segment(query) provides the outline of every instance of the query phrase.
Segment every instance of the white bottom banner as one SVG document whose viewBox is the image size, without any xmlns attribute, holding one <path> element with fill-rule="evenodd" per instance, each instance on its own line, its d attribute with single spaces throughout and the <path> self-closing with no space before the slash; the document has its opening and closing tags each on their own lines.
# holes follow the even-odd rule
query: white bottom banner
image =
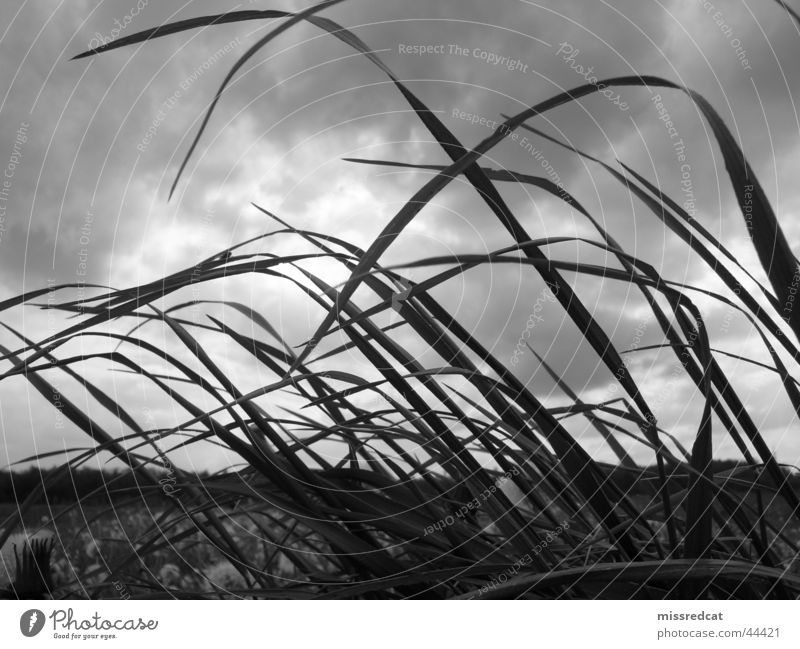
<svg viewBox="0 0 800 649">
<path fill-rule="evenodd" d="M 94 645 L 98 643 L 113 647 L 184 646 L 198 642 L 202 647 L 243 646 L 258 642 L 260 646 L 285 648 L 322 646 L 326 649 L 372 647 L 407 649 L 412 646 L 491 647 L 512 643 L 515 647 L 540 646 L 550 641 L 571 647 L 592 646 L 636 647 L 683 646 L 800 647 L 800 601 L 661 602 L 639 601 L 490 601 L 486 602 L 376 601 L 149 601 L 9 601 L 0 603 L 3 647 Z"/>
</svg>

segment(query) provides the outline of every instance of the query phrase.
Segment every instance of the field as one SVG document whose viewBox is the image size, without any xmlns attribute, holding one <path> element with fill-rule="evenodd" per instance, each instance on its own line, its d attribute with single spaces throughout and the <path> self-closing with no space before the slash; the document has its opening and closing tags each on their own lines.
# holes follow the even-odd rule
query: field
<svg viewBox="0 0 800 649">
<path fill-rule="evenodd" d="M 206 542 L 196 530 L 184 523 L 175 532 L 194 531 L 177 546 L 164 546 L 143 556 L 141 561 L 131 563 L 128 556 L 135 551 L 137 542 L 166 511 L 139 505 L 115 507 L 113 512 L 103 507 L 59 508 L 33 507 L 27 516 L 26 527 L 41 533 L 46 529 L 57 538 L 51 562 L 54 597 L 115 598 L 157 597 L 160 591 L 180 597 L 245 597 L 246 582 L 221 552 Z M 254 561 L 266 565 L 273 548 L 258 536 L 256 523 L 233 517 L 225 521 L 226 529 L 244 553 Z M 288 583 L 295 571 L 284 561 L 273 566 L 274 587 Z M 13 513 L 13 505 L 0 506 L 2 517 Z M 196 566 L 203 566 L 203 572 L 198 571 Z"/>
</svg>

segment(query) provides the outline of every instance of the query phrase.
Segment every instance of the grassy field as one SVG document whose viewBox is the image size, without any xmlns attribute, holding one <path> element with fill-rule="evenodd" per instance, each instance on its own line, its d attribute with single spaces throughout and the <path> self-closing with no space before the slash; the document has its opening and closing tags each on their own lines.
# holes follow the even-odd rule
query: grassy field
<svg viewBox="0 0 800 649">
<path fill-rule="evenodd" d="M 26 513 L 22 526 L 30 534 L 52 533 L 56 539 L 52 562 L 53 596 L 57 598 L 148 598 L 162 596 L 189 598 L 247 598 L 252 592 L 244 576 L 237 571 L 229 556 L 211 543 L 188 520 L 181 521 L 170 532 L 177 541 L 142 553 L 140 559 L 130 560 L 144 539 L 152 535 L 153 527 L 162 525 L 171 510 L 162 503 L 146 503 L 139 500 L 132 503 L 116 503 L 112 506 L 87 505 L 33 506 Z M 282 553 L 281 545 L 270 540 L 261 533 L 262 526 L 275 529 L 274 519 L 284 519 L 283 513 L 253 502 L 226 509 L 223 524 L 225 530 L 252 565 L 260 566 L 267 587 L 258 590 L 258 596 L 295 597 L 310 596 L 307 567 L 313 565 L 320 579 L 329 567 L 320 555 L 305 554 L 306 567 L 299 566 Z M 780 559 L 790 573 L 800 576 L 800 560 L 788 550 L 789 544 L 800 544 L 800 525 L 782 501 L 774 501 L 764 509 L 765 521 L 789 521 L 782 531 L 789 543 L 780 546 Z M 754 545 L 735 536 L 727 537 L 722 528 L 713 530 L 721 544 L 742 545 L 737 551 L 755 563 L 759 559 Z M 637 494 L 630 499 L 640 511 L 652 505 L 652 497 Z M 664 543 L 668 542 L 662 520 L 651 520 L 657 535 Z M 0 505 L 0 520 L 13 515 L 17 507 L 11 504 Z M 601 543 L 587 548 L 585 560 L 588 564 Z M 758 509 L 757 498 L 752 494 L 745 505 Z M 486 527 L 490 522 L 484 519 L 479 522 Z M 555 541 L 556 548 L 567 549 Z M 299 545 L 292 550 L 302 552 Z"/>
<path fill-rule="evenodd" d="M 93 360 L 135 373 L 168 396 L 182 416 L 167 428 L 146 427 L 101 387 L 86 381 L 86 390 L 130 432 L 125 440 L 114 437 L 72 403 L 61 403 L 61 412 L 90 436 L 96 448 L 75 456 L 64 470 L 81 466 L 98 453 L 112 454 L 138 474 L 144 493 L 167 497 L 166 504 L 150 514 L 139 506 L 106 508 L 87 526 L 79 509 L 67 513 L 61 536 L 75 540 L 55 553 L 59 597 L 197 596 L 424 598 L 798 598 L 800 573 L 797 568 L 800 492 L 789 468 L 781 465 L 719 362 L 695 299 L 700 293 L 744 314 L 758 333 L 789 402 L 799 414 L 800 312 L 785 308 L 800 269 L 766 194 L 724 120 L 700 94 L 666 79 L 631 75 L 589 83 L 543 100 L 508 118 L 477 145 L 464 145 L 356 34 L 320 14 L 342 0 L 331 0 L 294 15 L 276 11 L 243 11 L 194 19 L 130 35 L 80 56 L 85 57 L 204 26 L 281 18 L 234 66 L 220 87 L 172 186 L 174 191 L 223 92 L 242 65 L 284 31 L 304 20 L 365 56 L 392 85 L 451 162 L 434 166 L 422 161 L 355 160 L 363 164 L 425 168 L 432 174 L 364 250 L 330 232 L 307 232 L 258 207 L 276 228 L 157 281 L 72 301 L 64 285 L 65 300 L 47 306 L 80 316 L 75 323 L 47 340 L 33 342 L 19 335 L 14 347 L 0 348 L 11 367 L 0 378 L 22 375 L 48 400 L 54 392 L 43 371 L 55 367 L 79 379 L 81 364 Z M 725 295 L 668 281 L 671 268 L 659 268 L 625 251 L 569 191 L 543 176 L 482 166 L 482 158 L 514 132 L 554 141 L 535 126 L 535 117 L 607 88 L 653 88 L 694 103 L 712 132 L 768 283 L 751 292 L 741 281 L 751 274 L 723 244 L 642 173 L 561 145 L 597 165 L 693 251 L 726 287 Z M 618 383 L 621 399 L 587 404 L 543 358 L 539 366 L 551 374 L 570 405 L 551 407 L 434 298 L 433 291 L 473 268 L 520 264 L 542 278 L 556 302 Z M 659 328 L 661 339 L 704 402 L 690 448 L 662 427 L 611 338 L 577 294 L 572 283 L 587 276 L 614 280 L 641 294 Z M 430 258 L 393 268 L 381 264 L 386 250 L 443 189 L 463 176 L 465 188 L 508 237 L 508 246 L 493 252 Z M 238 330 L 193 296 L 209 282 L 237 277 L 282 281 L 320 311 L 318 328 L 301 346 L 265 314 L 231 300 L 217 305 L 248 323 Z M 595 237 L 543 238 L 526 230 L 498 191 L 499 183 L 517 183 L 563 201 L 595 227 Z M 564 418 L 585 417 L 618 459 L 620 471 L 641 471 L 619 440 L 633 440 L 652 457 L 647 497 L 622 488 L 569 431 Z M 166 447 L 214 442 L 236 457 L 244 470 L 201 478 L 170 464 Z M 200 338 L 212 335 L 238 345 L 269 382 L 249 392 L 238 387 Z M 732 439 L 747 470 L 732 474 L 715 470 L 713 436 L 719 431 Z M 607 265 L 556 258 L 552 246 L 565 241 L 608 253 Z M 321 257 L 341 265 L 349 279 L 335 287 L 312 269 Z M 92 354 L 60 355 L 64 344 L 94 334 Z M 2 311 L 38 303 L 50 287 L 1 303 Z M 270 398 L 287 394 L 305 406 L 289 413 L 272 409 Z M 411 354 L 399 331 L 411 335 L 430 352 L 428 364 Z M 370 374 L 345 371 L 337 361 L 356 354 Z M 169 364 L 169 375 L 138 361 L 140 353 Z M 3 523 L 0 544 L 19 526 L 16 510 Z M 296 241 L 297 254 L 274 254 L 276 240 Z M 186 317 L 186 309 L 199 306 L 210 311 L 203 324 Z M 202 409 L 189 395 L 199 391 L 219 405 Z M 427 272 L 425 279 L 411 281 L 408 268 Z M 323 450 L 333 444 L 342 449 L 340 460 Z M 364 408 L 365 394 L 380 406 Z M 163 349 L 164 332 L 176 343 Z M 23 504 L 22 517 L 38 515 Z"/>
<path fill-rule="evenodd" d="M 93 506 L 49 508 L 41 505 L 32 508 L 26 514 L 25 528 L 28 532 L 41 534 L 44 529 L 55 535 L 55 546 L 51 562 L 54 598 L 121 598 L 151 597 L 168 592 L 177 597 L 241 597 L 246 587 L 245 580 L 220 551 L 204 539 L 199 531 L 185 520 L 172 528 L 172 532 L 183 537 L 177 544 L 167 544 L 142 554 L 141 560 L 130 561 L 130 557 L 155 523 L 162 525 L 167 512 L 163 506 L 152 508 L 140 502 L 132 505 L 108 507 Z M 269 557 L 276 549 L 258 535 L 257 524 L 232 512 L 224 521 L 224 528 L 250 560 L 263 566 L 270 564 Z M 296 572 L 286 559 L 272 564 L 271 581 L 274 587 L 289 585 Z M 4 517 L 14 513 L 14 505 L 0 506 L 0 514 Z"/>
</svg>

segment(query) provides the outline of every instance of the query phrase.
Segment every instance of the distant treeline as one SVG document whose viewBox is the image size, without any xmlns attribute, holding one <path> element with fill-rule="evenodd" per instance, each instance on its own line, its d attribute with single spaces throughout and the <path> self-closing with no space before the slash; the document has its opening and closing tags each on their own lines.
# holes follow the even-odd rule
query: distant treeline
<svg viewBox="0 0 800 649">
<path fill-rule="evenodd" d="M 652 493 L 658 484 L 658 471 L 656 466 L 630 468 L 619 465 L 603 465 L 611 482 L 624 491 L 634 494 Z M 711 472 L 719 478 L 726 475 L 732 482 L 728 486 L 735 486 L 736 481 L 742 482 L 740 486 L 745 489 L 745 484 L 756 481 L 767 487 L 774 486 L 774 482 L 769 478 L 769 474 L 761 470 L 735 460 L 711 460 Z M 684 470 L 671 473 L 667 470 L 668 482 L 671 489 L 685 488 L 688 483 L 688 472 Z M 800 487 L 800 472 L 785 468 L 781 468 L 787 480 L 790 484 Z"/>
<path fill-rule="evenodd" d="M 139 478 L 130 470 L 103 470 L 83 468 L 59 474 L 60 468 L 42 469 L 33 467 L 23 471 L 0 471 L 0 503 L 22 502 L 34 489 L 44 484 L 43 494 L 36 499 L 38 503 L 62 504 L 75 502 L 81 498 L 88 504 L 103 504 L 137 496 L 142 485 Z M 649 493 L 656 486 L 658 473 L 654 466 L 634 469 L 610 465 L 602 465 L 612 483 L 623 491 L 630 493 Z M 712 464 L 712 472 L 734 474 L 743 481 L 754 480 L 757 475 L 757 471 L 733 460 L 714 460 Z M 678 472 L 671 477 L 672 487 L 685 486 L 688 476 L 686 472 Z M 145 489 L 147 499 L 165 497 L 161 489 Z M 800 487 L 800 472 L 787 472 L 788 481 Z M 213 479 L 209 473 L 198 473 L 197 477 L 204 479 Z M 762 480 L 766 484 L 772 484 L 765 476 Z"/>
<path fill-rule="evenodd" d="M 10 503 L 21 502 L 35 489 L 43 486 L 43 492 L 36 500 L 37 504 L 49 503 L 54 504 L 74 503 L 82 498 L 86 504 L 105 504 L 136 496 L 144 485 L 139 477 L 129 470 L 104 470 L 84 468 L 58 474 L 61 470 L 57 468 L 43 469 L 33 467 L 23 471 L 0 471 L 0 503 Z M 146 499 L 166 497 L 161 489 L 146 488 Z"/>
</svg>

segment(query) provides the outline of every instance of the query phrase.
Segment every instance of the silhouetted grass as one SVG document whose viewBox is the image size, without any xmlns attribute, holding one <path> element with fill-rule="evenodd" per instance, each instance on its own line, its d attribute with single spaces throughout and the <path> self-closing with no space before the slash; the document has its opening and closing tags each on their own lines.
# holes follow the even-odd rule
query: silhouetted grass
<svg viewBox="0 0 800 649">
<path fill-rule="evenodd" d="M 230 591 L 237 596 L 284 597 L 792 597 L 800 595 L 797 528 L 800 512 L 797 483 L 779 463 L 719 363 L 693 296 L 700 292 L 744 313 L 761 336 L 790 402 L 800 409 L 796 380 L 800 315 L 782 311 L 799 267 L 759 181 L 723 120 L 700 94 L 659 77 L 615 77 L 550 97 L 511 117 L 479 144 L 468 149 L 359 37 L 318 13 L 341 0 L 333 0 L 295 15 L 276 11 L 242 11 L 189 20 L 130 35 L 75 59 L 195 28 L 245 20 L 287 19 L 244 53 L 220 86 L 175 180 L 174 189 L 226 85 L 247 59 L 296 22 L 307 21 L 365 55 L 393 84 L 452 162 L 437 166 L 417 161 L 355 161 L 425 168 L 433 173 L 364 251 L 331 232 L 301 231 L 261 208 L 279 229 L 237 245 L 162 280 L 49 306 L 79 315 L 79 322 L 37 344 L 21 338 L 18 349 L 0 349 L 14 367 L 0 377 L 24 376 L 47 398 L 53 397 L 44 369 L 74 372 L 90 358 L 136 373 L 163 391 L 187 417 L 168 430 L 143 430 L 120 402 L 86 380 L 86 389 L 131 431 L 125 440 L 116 439 L 69 401 L 61 412 L 96 441 L 95 449 L 78 454 L 63 471 L 73 470 L 100 452 L 110 452 L 137 472 L 142 493 L 163 491 L 164 453 L 146 454 L 155 437 L 176 447 L 212 441 L 238 457 L 244 469 L 203 478 L 175 468 L 171 489 L 180 491 L 131 544 L 130 551 L 98 565 L 60 592 L 76 596 L 82 577 L 101 588 L 167 547 L 201 543 L 230 564 L 237 576 Z M 656 87 L 684 94 L 702 113 L 715 137 L 742 214 L 753 205 L 750 235 L 770 285 L 754 295 L 735 278 L 743 268 L 725 246 L 647 178 L 624 165 L 603 162 L 562 144 L 610 174 L 701 259 L 732 292 L 732 298 L 665 280 L 661 270 L 626 252 L 577 200 L 544 177 L 481 166 L 481 158 L 517 128 L 553 140 L 529 123 L 533 118 L 609 86 Z M 538 360 L 573 404 L 549 408 L 434 298 L 431 290 L 477 266 L 528 264 L 542 277 L 560 305 L 622 388 L 625 396 L 600 404 L 586 403 L 542 358 Z M 669 347 L 705 401 L 691 449 L 659 427 L 648 402 L 607 333 L 576 294 L 566 276 L 600 276 L 636 287 L 644 296 Z M 439 257 L 404 265 L 436 269 L 418 283 L 381 264 L 382 255 L 438 193 L 461 174 L 513 242 L 492 254 Z M 237 330 L 210 314 L 203 325 L 180 316 L 193 300 L 163 311 L 155 304 L 210 281 L 238 276 L 280 278 L 320 308 L 320 325 L 298 351 L 265 314 L 234 302 L 215 302 L 252 322 L 247 331 Z M 497 190 L 498 181 L 532 185 L 567 203 L 592 223 L 598 238 L 531 236 Z M 273 382 L 243 393 L 195 336 L 210 331 L 241 346 Z M 564 418 L 586 416 L 620 460 L 619 468 L 598 464 L 564 425 Z M 712 424 L 721 426 L 742 453 L 745 471 L 720 471 L 714 463 Z M 597 265 L 553 258 L 549 247 L 565 240 L 606 251 L 617 265 Z M 114 319 L 171 331 L 181 346 L 161 350 L 137 331 L 113 335 L 100 327 Z M 128 585 L 139 595 L 206 596 L 201 591 L 165 585 L 152 570 Z M 91 332 L 113 343 L 113 349 L 59 358 L 59 347 Z M 344 285 L 334 286 L 310 270 L 309 260 L 333 259 L 351 273 Z M 287 256 L 249 250 L 278 238 L 295 238 L 316 250 Z M 441 363 L 424 366 L 396 336 L 401 325 L 434 353 Z M 271 413 L 263 398 L 283 392 L 305 400 L 303 412 Z M 369 377 L 332 368 L 337 358 L 356 352 L 375 370 Z M 638 467 L 617 439 L 625 436 L 651 451 L 654 467 Z M 156 374 L 131 359 L 133 348 L 171 365 L 173 376 Z M 266 549 L 256 554 L 230 526 L 242 521 Z M 35 491 L 4 524 L 0 545 L 36 497 Z M 34 302 L 52 287 L 0 303 L 3 310 Z M 209 411 L 185 395 L 198 387 L 220 405 Z M 455 376 L 476 390 L 480 400 L 449 387 L 445 379 Z M 385 406 L 367 411 L 358 404 L 360 394 L 377 395 Z M 316 449 L 333 442 L 347 449 L 338 462 Z M 610 476 L 627 472 L 648 489 L 632 489 Z M 402 321 L 386 328 L 380 316 L 394 308 Z M 341 336 L 348 342 L 324 353 L 318 345 Z M 357 290 L 373 295 L 373 304 L 363 308 L 354 298 Z M 179 357 L 189 353 L 203 368 L 197 372 Z"/>
</svg>

